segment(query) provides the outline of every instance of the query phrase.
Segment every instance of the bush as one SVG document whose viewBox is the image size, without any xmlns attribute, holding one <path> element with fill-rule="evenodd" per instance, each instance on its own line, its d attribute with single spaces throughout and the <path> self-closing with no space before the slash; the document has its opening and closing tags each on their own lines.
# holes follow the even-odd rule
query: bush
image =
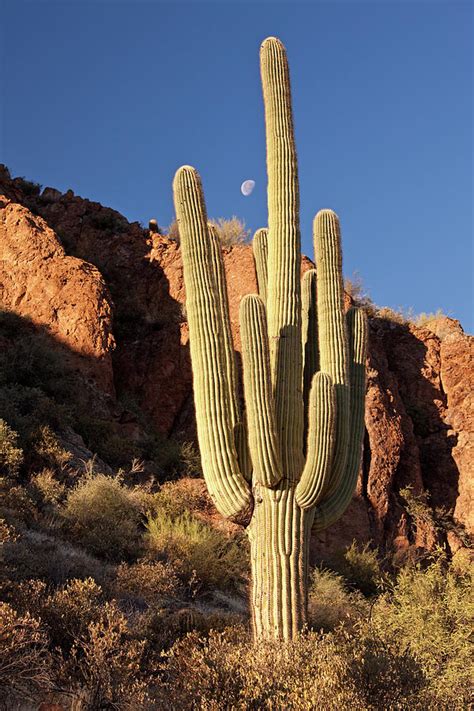
<svg viewBox="0 0 474 711">
<path fill-rule="evenodd" d="M 21 465 L 23 461 L 23 451 L 17 446 L 18 442 L 18 434 L 8 426 L 8 424 L 2 419 L 0 419 L 0 475 L 15 478 L 18 474 Z"/>
<path fill-rule="evenodd" d="M 37 457 L 47 466 L 57 470 L 62 471 L 72 457 L 71 453 L 65 450 L 60 444 L 58 438 L 49 426 L 41 426 L 36 435 L 33 445 Z"/>
<path fill-rule="evenodd" d="M 351 629 L 357 620 L 368 615 L 369 609 L 367 602 L 359 592 L 351 592 L 347 589 L 344 579 L 333 571 L 321 569 L 315 569 L 312 574 L 309 588 L 308 601 L 308 612 L 309 626 L 316 630 L 331 631 L 341 624 L 344 624 Z"/>
<path fill-rule="evenodd" d="M 101 474 L 97 474 L 85 478 L 69 495 L 63 510 L 64 518 L 69 525 L 71 534 L 90 552 L 104 557 L 110 560 L 120 560 L 126 557 L 136 556 L 140 550 L 140 526 L 141 514 L 139 502 L 136 496 L 117 479 Z"/>
<path fill-rule="evenodd" d="M 48 649 L 49 641 L 47 635 L 40 622 L 27 613 L 20 615 L 8 604 L 0 601 L 0 703 L 4 703 L 6 708 L 14 708 L 19 701 L 37 701 L 39 694 L 47 692 L 52 687 L 52 659 Z"/>
<path fill-rule="evenodd" d="M 49 506 L 56 506 L 65 497 L 66 491 L 66 486 L 55 477 L 55 473 L 52 469 L 46 468 L 31 477 L 31 481 L 32 489 L 35 496 L 42 505 Z"/>
<path fill-rule="evenodd" d="M 246 229 L 245 222 L 234 216 L 229 219 L 222 218 L 212 219 L 209 221 L 215 226 L 222 247 L 227 248 L 231 247 L 235 245 L 244 244 L 249 241 L 250 234 L 250 230 Z"/>
<path fill-rule="evenodd" d="M 181 591 L 181 586 L 177 575 L 171 564 L 161 561 L 151 561 L 144 559 L 130 565 L 123 563 L 117 568 L 113 587 L 115 595 L 118 599 L 124 599 L 135 603 L 141 602 L 150 607 L 158 606 L 168 599 L 176 597 Z"/>
<path fill-rule="evenodd" d="M 234 215 L 231 219 L 222 218 L 212 219 L 209 221 L 216 228 L 220 242 L 222 247 L 227 248 L 241 244 L 245 244 L 249 242 L 250 234 L 250 230 L 246 228 L 245 223 Z M 167 236 L 171 239 L 179 244 L 180 238 L 178 225 L 175 219 L 167 229 Z"/>
<path fill-rule="evenodd" d="M 353 541 L 350 547 L 335 557 L 332 566 L 337 572 L 343 576 L 351 589 L 356 589 L 360 591 L 366 596 L 374 595 L 384 580 L 384 576 L 381 567 L 376 550 L 372 549 L 368 543 L 362 546 Z"/>
<path fill-rule="evenodd" d="M 213 509 L 205 484 L 202 480 L 197 480 L 190 478 L 185 478 L 163 484 L 154 497 L 154 510 L 161 513 L 166 514 L 172 518 L 180 516 L 190 511 L 194 513 L 210 513 Z"/>
<path fill-rule="evenodd" d="M 474 568 L 471 562 L 457 559 L 449 565 L 442 555 L 430 564 L 426 570 L 419 565 L 402 569 L 390 593 L 381 596 L 374 606 L 372 613 L 373 622 L 381 637 L 414 657 L 421 666 L 440 708 L 464 709 L 468 707 L 470 700 L 470 685 L 472 678 L 472 651 L 470 642 L 474 620 L 474 605 L 472 597 L 472 576 Z"/>
<path fill-rule="evenodd" d="M 141 662 L 145 643 L 130 638 L 127 620 L 114 603 L 105 603 L 99 610 L 95 620 L 90 622 L 75 640 L 64 670 L 63 676 L 75 693 L 76 699 L 87 709 L 120 709 L 124 711 L 132 711 L 149 708 L 149 699 L 147 689 L 150 684 L 150 679 L 144 680 L 141 673 Z"/>
<path fill-rule="evenodd" d="M 252 645 L 244 628 L 235 628 L 223 633 L 211 632 L 207 640 L 192 634 L 176 644 L 167 655 L 165 695 L 160 709 L 170 708 L 211 710 L 230 709 L 237 711 L 247 711 L 289 709 L 293 711 L 339 711 L 343 709 L 427 709 L 422 695 L 423 681 L 414 662 L 387 649 L 374 638 L 353 636 L 343 633 L 322 636 L 315 633 L 305 634 L 295 641 L 284 644 L 272 641 L 262 641 L 257 645 Z"/>
<path fill-rule="evenodd" d="M 147 525 L 148 533 L 147 537 L 150 550 L 156 554 L 167 559 L 180 570 L 188 582 L 196 575 L 199 582 L 198 587 L 206 589 L 217 588 L 223 590 L 236 588 L 243 581 L 248 565 L 248 557 L 244 549 L 226 535 L 194 517 L 188 511 L 174 518 L 164 512 L 158 512 L 153 516 L 149 516 Z"/>
</svg>

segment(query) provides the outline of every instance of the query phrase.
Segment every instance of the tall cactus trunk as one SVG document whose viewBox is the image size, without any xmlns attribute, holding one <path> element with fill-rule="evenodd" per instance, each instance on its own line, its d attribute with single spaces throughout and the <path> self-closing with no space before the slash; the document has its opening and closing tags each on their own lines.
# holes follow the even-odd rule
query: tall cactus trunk
<svg viewBox="0 0 474 711">
<path fill-rule="evenodd" d="M 270 490 L 263 487 L 254 492 L 255 502 L 254 514 L 247 530 L 250 542 L 252 583 L 251 598 L 252 627 L 256 638 L 269 638 L 290 639 L 294 638 L 307 621 L 307 588 L 309 545 L 312 515 L 300 508 L 295 499 L 295 487 L 291 486 L 284 489 Z"/>
<path fill-rule="evenodd" d="M 252 575 L 251 606 L 255 638 L 293 639 L 306 622 L 308 563 L 311 530 L 325 528 L 340 517 L 349 504 L 357 479 L 363 438 L 367 328 L 365 315 L 356 308 L 344 316 L 340 235 L 338 216 L 330 210 L 320 211 L 313 222 L 317 270 L 305 276 L 301 290 L 297 171 L 288 66 L 284 47 L 278 39 L 268 38 L 261 47 L 261 66 L 266 118 L 269 228 L 259 230 L 253 243 L 260 295 L 246 295 L 240 303 L 240 319 L 245 407 L 242 413 L 236 390 L 237 381 L 222 257 L 215 230 L 208 224 L 200 177 L 191 166 L 180 167 L 174 179 L 174 201 L 181 239 L 192 362 L 197 427 L 203 470 L 210 495 L 222 515 L 246 528 L 250 540 Z"/>
</svg>

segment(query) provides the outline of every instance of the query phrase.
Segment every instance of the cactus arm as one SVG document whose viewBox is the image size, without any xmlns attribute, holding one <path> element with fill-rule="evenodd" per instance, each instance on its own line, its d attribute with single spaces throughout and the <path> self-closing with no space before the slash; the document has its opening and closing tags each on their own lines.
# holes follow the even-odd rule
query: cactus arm
<svg viewBox="0 0 474 711">
<path fill-rule="evenodd" d="M 301 296 L 300 273 L 301 257 L 299 219 L 299 199 L 296 152 L 295 148 L 288 63 L 284 46 L 278 39 L 271 37 L 263 41 L 260 52 L 262 85 L 264 98 L 267 153 L 268 193 L 268 260 L 267 309 L 272 384 L 274 396 L 277 429 L 280 440 L 283 469 L 290 480 L 298 480 L 303 467 L 303 430 L 301 316 Z"/>
<path fill-rule="evenodd" d="M 320 369 L 330 375 L 335 386 L 337 410 L 336 419 L 336 442 L 331 476 L 328 482 L 326 494 L 330 495 L 338 489 L 344 475 L 348 453 L 350 418 L 350 397 L 348 359 L 348 347 L 346 325 L 344 313 L 344 297 L 342 273 L 342 256 L 339 219 L 332 210 L 320 210 L 314 220 L 314 242 L 317 270 L 317 302 L 320 355 Z"/>
<path fill-rule="evenodd" d="M 318 323 L 317 325 L 316 269 L 310 269 L 304 275 L 302 281 L 302 338 L 303 360 L 303 397 L 305 408 L 305 423 L 307 420 L 307 410 L 309 403 L 309 396 L 314 374 L 319 370 Z"/>
<path fill-rule="evenodd" d="M 236 424 L 234 428 L 234 441 L 237 453 L 240 470 L 246 481 L 251 482 L 252 480 L 252 463 L 248 443 L 248 434 L 245 422 L 241 421 Z"/>
<path fill-rule="evenodd" d="M 266 303 L 267 297 L 268 265 L 268 230 L 265 228 L 260 228 L 255 233 L 253 241 L 253 251 L 256 270 L 259 296 L 265 304 Z"/>
<path fill-rule="evenodd" d="M 330 378 L 327 374 L 320 372 L 314 376 L 310 394 L 308 411 L 309 421 L 306 465 L 296 489 L 296 501 L 302 509 L 310 509 L 318 503 L 322 496 L 327 484 L 327 480 L 330 475 L 333 457 L 334 445 L 334 436 L 336 417 L 336 403 L 334 387 Z"/>
<path fill-rule="evenodd" d="M 265 309 L 264 303 L 258 295 L 247 295 L 242 300 L 240 306 L 240 317 L 245 398 L 247 406 L 247 420 L 249 432 L 249 446 L 253 467 L 253 481 L 269 488 L 275 487 L 282 478 L 282 471 L 274 415 L 270 371 L 270 360 Z"/>
<path fill-rule="evenodd" d="M 331 525 L 343 514 L 350 502 L 357 482 L 361 459 L 364 430 L 364 422 L 366 379 L 366 365 L 368 330 L 367 317 L 363 310 L 356 308 L 352 308 L 347 312 L 350 352 L 351 400 L 351 420 L 349 452 L 344 477 L 338 490 L 322 501 L 321 505 L 316 508 L 313 526 L 313 531 L 319 531 Z"/>
<path fill-rule="evenodd" d="M 231 407 L 231 422 L 234 427 L 241 420 L 240 411 L 237 395 L 237 374 L 234 348 L 230 324 L 228 296 L 225 278 L 225 273 L 220 242 L 217 230 L 213 224 L 208 222 L 207 226 L 211 253 L 211 259 L 210 264 L 214 269 L 214 276 L 216 284 L 216 289 L 220 302 L 220 315 L 223 343 L 223 350 L 227 375 L 226 382 L 229 388 L 229 399 Z"/>
<path fill-rule="evenodd" d="M 180 233 L 186 294 L 198 435 L 204 475 L 211 496 L 218 510 L 225 516 L 236 522 L 247 522 L 251 514 L 253 503 L 251 491 L 239 468 L 235 446 L 232 407 L 227 367 L 229 361 L 224 352 L 225 342 L 222 331 L 223 308 L 222 294 L 218 292 L 215 267 L 212 261 L 214 253 L 207 226 L 206 212 L 200 178 L 193 168 L 185 166 L 177 171 L 173 184 L 175 208 Z"/>
<path fill-rule="evenodd" d="M 214 269 L 217 293 L 220 295 L 223 348 L 226 365 L 227 379 L 226 381 L 229 387 L 229 398 L 231 405 L 231 422 L 234 428 L 234 441 L 237 453 L 240 470 L 247 481 L 251 482 L 252 476 L 252 470 L 250 457 L 248 449 L 246 428 L 242 420 L 237 394 L 238 390 L 238 383 L 235 354 L 230 323 L 228 296 L 225 277 L 225 272 L 220 241 L 217 228 L 209 221 L 207 225 L 211 252 L 211 265 Z"/>
</svg>

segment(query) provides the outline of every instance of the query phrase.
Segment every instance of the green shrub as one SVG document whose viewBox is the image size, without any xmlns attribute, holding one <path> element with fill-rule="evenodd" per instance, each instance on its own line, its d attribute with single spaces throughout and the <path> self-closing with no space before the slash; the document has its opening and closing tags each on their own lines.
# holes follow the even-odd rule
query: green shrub
<svg viewBox="0 0 474 711">
<path fill-rule="evenodd" d="M 0 475 L 12 478 L 17 476 L 21 465 L 23 461 L 23 451 L 17 446 L 18 442 L 18 434 L 8 426 L 8 424 L 2 419 L 0 419 Z"/>
<path fill-rule="evenodd" d="M 224 533 L 199 520 L 188 512 L 173 517 L 166 513 L 158 511 L 155 515 L 148 517 L 147 528 L 147 540 L 150 551 L 159 556 L 166 558 L 181 571 L 188 581 L 196 575 L 201 588 L 207 589 L 216 588 L 223 590 L 237 588 L 247 572 L 248 556 L 243 545 L 239 545 Z"/>
<path fill-rule="evenodd" d="M 63 510 L 63 515 L 75 540 L 79 540 L 84 547 L 92 553 L 117 562 L 125 557 L 135 557 L 140 551 L 140 529 L 141 513 L 139 501 L 135 495 L 117 479 L 101 474 L 88 476 L 69 494 Z"/>
<path fill-rule="evenodd" d="M 309 626 L 316 630 L 332 631 L 342 623 L 351 629 L 357 620 L 368 615 L 369 609 L 368 603 L 358 591 L 349 591 L 343 578 L 339 575 L 332 571 L 316 568 L 312 573 L 309 589 L 308 600 L 308 612 Z"/>
<path fill-rule="evenodd" d="M 441 555 L 424 570 L 420 565 L 405 568 L 400 571 L 393 589 L 379 598 L 372 610 L 373 623 L 382 638 L 413 656 L 421 666 L 440 708 L 465 709 L 471 700 L 473 674 L 471 637 L 474 624 L 474 606 L 472 591 L 473 564 L 468 560 L 456 560 L 450 565 Z"/>
<path fill-rule="evenodd" d="M 364 595 L 369 596 L 375 594 L 383 581 L 384 577 L 376 550 L 372 549 L 368 543 L 362 546 L 353 541 L 350 547 L 336 557 L 334 561 L 334 566 L 337 572 L 341 574 L 345 579 L 350 587 L 361 591 Z"/>
</svg>

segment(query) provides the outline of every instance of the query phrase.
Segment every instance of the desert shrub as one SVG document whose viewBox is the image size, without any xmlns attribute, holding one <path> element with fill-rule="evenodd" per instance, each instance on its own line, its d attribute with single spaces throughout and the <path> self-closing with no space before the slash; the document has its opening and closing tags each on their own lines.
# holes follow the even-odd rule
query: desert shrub
<svg viewBox="0 0 474 711">
<path fill-rule="evenodd" d="M 84 580 L 69 580 L 67 584 L 48 594 L 44 594 L 40 604 L 39 614 L 47 627 L 54 644 L 60 646 L 63 651 L 69 651 L 77 638 L 86 633 L 89 624 L 96 621 L 100 618 L 101 610 L 105 602 L 102 589 L 93 579 L 89 578 Z"/>
<path fill-rule="evenodd" d="M 206 589 L 214 588 L 225 589 L 235 588 L 243 581 L 248 564 L 248 558 L 243 545 L 239 545 L 224 533 L 199 520 L 188 512 L 173 517 L 164 512 L 157 511 L 154 515 L 148 517 L 147 528 L 147 540 L 150 551 L 157 555 L 167 559 L 180 570 L 188 581 L 193 577 L 197 576 L 201 588 Z"/>
<path fill-rule="evenodd" d="M 352 299 L 355 305 L 363 308 L 367 311 L 368 315 L 374 315 L 376 307 L 366 290 L 361 277 L 359 273 L 355 273 L 351 278 L 346 277 L 344 280 L 344 290 Z"/>
<path fill-rule="evenodd" d="M 49 639 L 39 620 L 35 619 L 28 613 L 21 615 L 5 602 L 0 602 L 0 705 L 4 704 L 4 708 L 13 709 L 19 701 L 36 701 L 39 693 L 48 691 L 52 685 L 52 660 L 49 650 Z"/>
<path fill-rule="evenodd" d="M 338 711 L 342 709 L 374 709 L 389 708 L 422 709 L 427 707 L 416 703 L 424 683 L 415 664 L 391 652 L 377 641 L 341 633 L 322 636 L 315 633 L 305 634 L 295 641 L 285 644 L 275 641 L 262 641 L 257 645 L 252 645 L 244 628 L 235 628 L 223 633 L 211 632 L 207 640 L 192 634 L 178 642 L 168 653 L 165 669 L 167 680 L 163 703 L 158 708 L 167 708 L 246 711 L 290 709 L 294 711 Z"/>
<path fill-rule="evenodd" d="M 120 600 L 139 601 L 151 607 L 158 606 L 168 599 L 176 597 L 181 591 L 181 584 L 173 567 L 168 562 L 142 559 L 131 565 L 124 563 L 117 567 L 114 583 L 114 595 Z"/>
<path fill-rule="evenodd" d="M 201 459 L 199 451 L 193 442 L 183 442 L 180 447 L 180 473 L 182 477 L 202 477 L 202 470 Z"/>
<path fill-rule="evenodd" d="M 440 307 L 436 312 L 432 312 L 428 313 L 423 312 L 418 315 L 416 319 L 416 324 L 417 326 L 429 328 L 432 322 L 442 318 L 446 318 L 446 315 Z"/>
<path fill-rule="evenodd" d="M 407 487 L 400 489 L 399 493 L 403 500 L 407 513 L 413 520 L 416 525 L 434 525 L 433 512 L 429 504 L 429 496 L 428 492 L 422 492 L 418 494 L 415 494 L 411 486 L 407 486 Z"/>
<path fill-rule="evenodd" d="M 146 642 L 146 652 L 150 662 L 155 659 L 154 666 L 161 666 L 162 660 L 157 660 L 157 654 L 169 649 L 177 641 L 191 632 L 196 632 L 204 637 L 209 635 L 211 631 L 222 631 L 232 626 L 243 623 L 242 615 L 224 610 L 204 610 L 190 606 L 178 608 L 156 607 L 147 609 L 144 613 L 135 617 L 133 621 L 133 631 L 136 636 Z"/>
<path fill-rule="evenodd" d="M 96 474 L 85 478 L 68 496 L 63 511 L 63 515 L 75 540 L 79 540 L 88 551 L 111 560 L 120 560 L 125 557 L 137 555 L 140 549 L 140 525 L 141 513 L 137 499 L 133 494 L 119 479 L 100 474 Z"/>
<path fill-rule="evenodd" d="M 31 450 L 35 450 L 34 441 L 37 437 L 41 427 L 49 427 L 53 430 L 59 430 L 66 420 L 64 409 L 39 389 L 15 384 L 0 387 L 0 414 L 8 423 L 10 427 L 19 434 L 19 444 L 26 454 Z"/>
<path fill-rule="evenodd" d="M 49 426 L 41 426 L 37 432 L 33 444 L 34 449 L 37 456 L 45 465 L 59 471 L 63 470 L 72 457 L 71 453 L 65 450 L 61 445 L 56 434 L 51 429 Z"/>
<path fill-rule="evenodd" d="M 8 426 L 8 424 L 2 419 L 0 419 L 0 475 L 12 478 L 17 476 L 21 465 L 23 461 L 23 451 L 17 446 L 18 442 L 18 434 Z"/>
<path fill-rule="evenodd" d="M 20 485 L 12 484 L 10 479 L 4 478 L 0 478 L 0 515 L 7 520 L 8 524 L 13 524 L 17 523 L 31 525 L 38 517 L 39 513 L 37 508 L 35 502 L 26 488 Z"/>
<path fill-rule="evenodd" d="M 378 629 L 380 636 L 414 657 L 421 666 L 440 708 L 464 709 L 468 707 L 472 692 L 471 682 L 473 673 L 471 638 L 474 620 L 474 605 L 472 597 L 472 563 L 466 561 L 449 565 L 443 556 L 439 556 L 425 570 L 419 565 L 405 567 L 400 571 L 392 590 L 379 598 L 372 611 L 373 624 Z"/>
<path fill-rule="evenodd" d="M 308 614 L 309 624 L 314 630 L 332 631 L 342 623 L 351 629 L 358 619 L 368 615 L 368 604 L 358 591 L 349 591 L 343 578 L 339 575 L 332 571 L 317 568 L 312 571 L 308 594 Z"/>
<path fill-rule="evenodd" d="M 248 243 L 250 235 L 250 230 L 246 228 L 245 223 L 236 216 L 233 216 L 229 219 L 223 218 L 211 219 L 210 221 L 216 228 L 220 242 L 223 247 L 231 247 L 235 245 Z"/>
<path fill-rule="evenodd" d="M 52 469 L 46 468 L 31 477 L 31 487 L 34 495 L 42 506 L 56 506 L 59 502 L 63 500 L 66 494 L 66 486 L 56 478 L 55 473 Z"/>
<path fill-rule="evenodd" d="M 114 602 L 108 602 L 100 607 L 96 616 L 76 638 L 63 669 L 63 683 L 67 684 L 79 703 L 89 709 L 119 709 L 125 711 L 133 711 L 150 707 L 147 691 L 148 683 L 142 678 L 141 663 L 143 654 L 144 642 L 135 640 L 130 637 L 127 621 Z"/>
<path fill-rule="evenodd" d="M 222 247 L 228 248 L 235 245 L 248 243 L 250 236 L 250 230 L 246 228 L 245 222 L 235 216 L 229 219 L 223 218 L 211 219 L 210 221 L 216 228 Z M 167 236 L 171 239 L 179 244 L 180 238 L 178 225 L 175 219 L 167 229 Z"/>
<path fill-rule="evenodd" d="M 372 549 L 368 543 L 362 546 L 353 541 L 350 547 L 339 557 L 338 564 L 338 570 L 346 580 L 350 587 L 360 590 L 364 595 L 369 596 L 375 594 L 384 578 L 376 550 Z"/>
<path fill-rule="evenodd" d="M 154 500 L 154 510 L 166 514 L 172 518 L 175 518 L 189 511 L 203 513 L 208 513 L 212 508 L 206 487 L 203 481 L 197 481 L 191 478 L 177 479 L 179 480 L 164 483 L 156 494 Z"/>
</svg>

